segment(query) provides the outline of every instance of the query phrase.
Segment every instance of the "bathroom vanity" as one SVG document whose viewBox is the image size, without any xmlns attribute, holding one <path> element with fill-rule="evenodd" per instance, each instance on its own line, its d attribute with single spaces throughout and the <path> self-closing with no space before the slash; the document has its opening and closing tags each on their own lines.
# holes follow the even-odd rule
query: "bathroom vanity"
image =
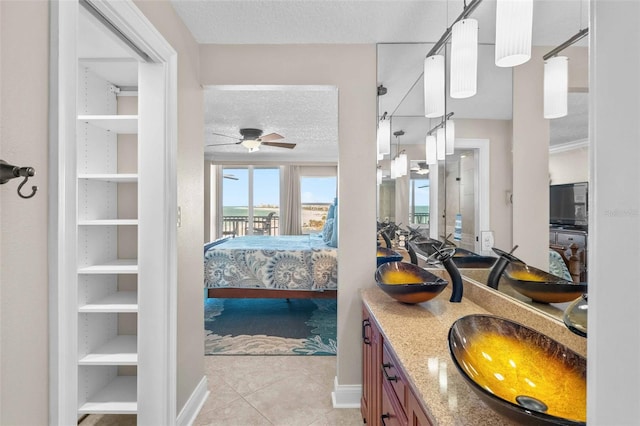
<svg viewBox="0 0 640 426">
<path fill-rule="evenodd" d="M 411 305 L 399 303 L 376 287 L 362 290 L 363 310 L 362 334 L 363 360 L 363 391 L 361 405 L 362 416 L 368 425 L 508 425 L 512 424 L 483 403 L 466 384 L 454 365 L 448 350 L 448 333 L 451 326 L 458 318 L 472 314 L 489 314 L 498 315 L 529 326 L 566 345 L 581 355 L 586 355 L 586 340 L 572 333 L 559 321 L 511 299 L 491 289 L 468 280 L 464 280 L 464 296 L 461 303 L 449 303 L 450 288 L 446 288 L 439 296 L 427 302 Z M 432 271 L 447 279 L 446 271 Z"/>
</svg>

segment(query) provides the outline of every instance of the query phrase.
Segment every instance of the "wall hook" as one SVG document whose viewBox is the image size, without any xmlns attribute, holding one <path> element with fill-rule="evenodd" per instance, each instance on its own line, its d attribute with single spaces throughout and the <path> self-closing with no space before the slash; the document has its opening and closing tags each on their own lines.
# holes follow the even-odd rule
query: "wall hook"
<svg viewBox="0 0 640 426">
<path fill-rule="evenodd" d="M 24 179 L 17 188 L 17 192 L 20 197 L 24 199 L 32 198 L 37 193 L 37 186 L 32 186 L 32 193 L 29 195 L 23 195 L 21 192 L 22 187 L 26 184 L 29 178 L 35 175 L 35 169 L 31 167 L 20 167 L 8 164 L 4 160 L 0 160 L 0 184 L 4 184 L 13 178 L 24 177 Z"/>
</svg>

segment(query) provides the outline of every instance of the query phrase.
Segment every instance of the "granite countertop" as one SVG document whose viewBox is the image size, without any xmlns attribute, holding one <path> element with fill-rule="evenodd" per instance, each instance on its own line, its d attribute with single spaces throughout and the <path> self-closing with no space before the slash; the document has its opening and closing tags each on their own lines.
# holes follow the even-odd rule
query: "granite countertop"
<svg viewBox="0 0 640 426">
<path fill-rule="evenodd" d="M 472 314 L 491 314 L 487 311 L 469 300 L 463 299 L 461 303 L 449 303 L 450 289 L 446 289 L 437 297 L 430 301 L 414 305 L 408 305 L 397 302 L 377 287 L 362 290 L 362 299 L 380 326 L 384 340 L 388 342 L 406 374 L 415 395 L 420 399 L 431 418 L 439 425 L 471 425 L 478 426 L 487 425 L 494 426 L 515 424 L 500 416 L 482 402 L 465 382 L 453 363 L 448 348 L 448 332 L 450 327 L 458 318 Z"/>
</svg>

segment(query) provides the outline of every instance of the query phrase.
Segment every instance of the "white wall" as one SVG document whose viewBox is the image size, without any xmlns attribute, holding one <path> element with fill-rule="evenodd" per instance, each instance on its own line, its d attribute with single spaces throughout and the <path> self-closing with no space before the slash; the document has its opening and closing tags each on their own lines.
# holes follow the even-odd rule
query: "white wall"
<svg viewBox="0 0 640 426">
<path fill-rule="evenodd" d="M 203 293 L 204 271 L 202 257 L 204 226 L 203 218 L 204 204 L 203 166 L 204 162 L 204 117 L 203 92 L 199 82 L 199 53 L 197 44 L 188 30 L 178 16 L 168 0 L 161 1 L 135 1 L 136 4 L 151 22 L 178 53 L 178 138 L 177 185 L 178 205 L 181 209 L 181 225 L 177 231 L 178 254 L 178 267 L 177 382 L 177 412 L 179 413 L 184 404 L 204 375 L 203 302 Z"/>
<path fill-rule="evenodd" d="M 589 181 L 589 147 L 582 147 L 566 151 L 550 152 L 549 159 L 549 176 L 552 185 L 568 183 L 585 182 Z"/>
<path fill-rule="evenodd" d="M 339 195 L 338 330 L 338 385 L 361 384 L 361 340 L 360 333 L 361 309 L 360 288 L 374 285 L 375 258 L 376 152 L 376 45 L 202 45 L 200 50 L 201 70 L 201 84 L 206 85 L 240 85 L 244 84 L 267 85 L 332 85 L 338 87 L 339 107 L 339 163 L 338 167 Z"/>
<path fill-rule="evenodd" d="M 48 313 L 47 242 L 48 104 L 48 35 L 49 27 L 48 4 L 44 1 L 0 1 L 0 158 L 14 165 L 34 167 L 37 175 L 22 189 L 29 193 L 32 184 L 40 188 L 33 199 L 20 199 L 15 191 L 21 180 L 16 179 L 0 186 L 0 398 L 0 425 L 43 425 L 48 423 Z"/>
</svg>

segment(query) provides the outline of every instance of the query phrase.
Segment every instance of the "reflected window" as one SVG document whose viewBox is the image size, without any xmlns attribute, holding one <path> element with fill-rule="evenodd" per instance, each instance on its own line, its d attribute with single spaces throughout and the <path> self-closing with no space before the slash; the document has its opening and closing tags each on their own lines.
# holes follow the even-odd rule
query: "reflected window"
<svg viewBox="0 0 640 426">
<path fill-rule="evenodd" d="M 417 173 L 412 173 L 410 179 L 409 215 L 411 224 L 416 225 L 429 225 L 429 203 L 430 197 L 429 178 Z"/>
</svg>

